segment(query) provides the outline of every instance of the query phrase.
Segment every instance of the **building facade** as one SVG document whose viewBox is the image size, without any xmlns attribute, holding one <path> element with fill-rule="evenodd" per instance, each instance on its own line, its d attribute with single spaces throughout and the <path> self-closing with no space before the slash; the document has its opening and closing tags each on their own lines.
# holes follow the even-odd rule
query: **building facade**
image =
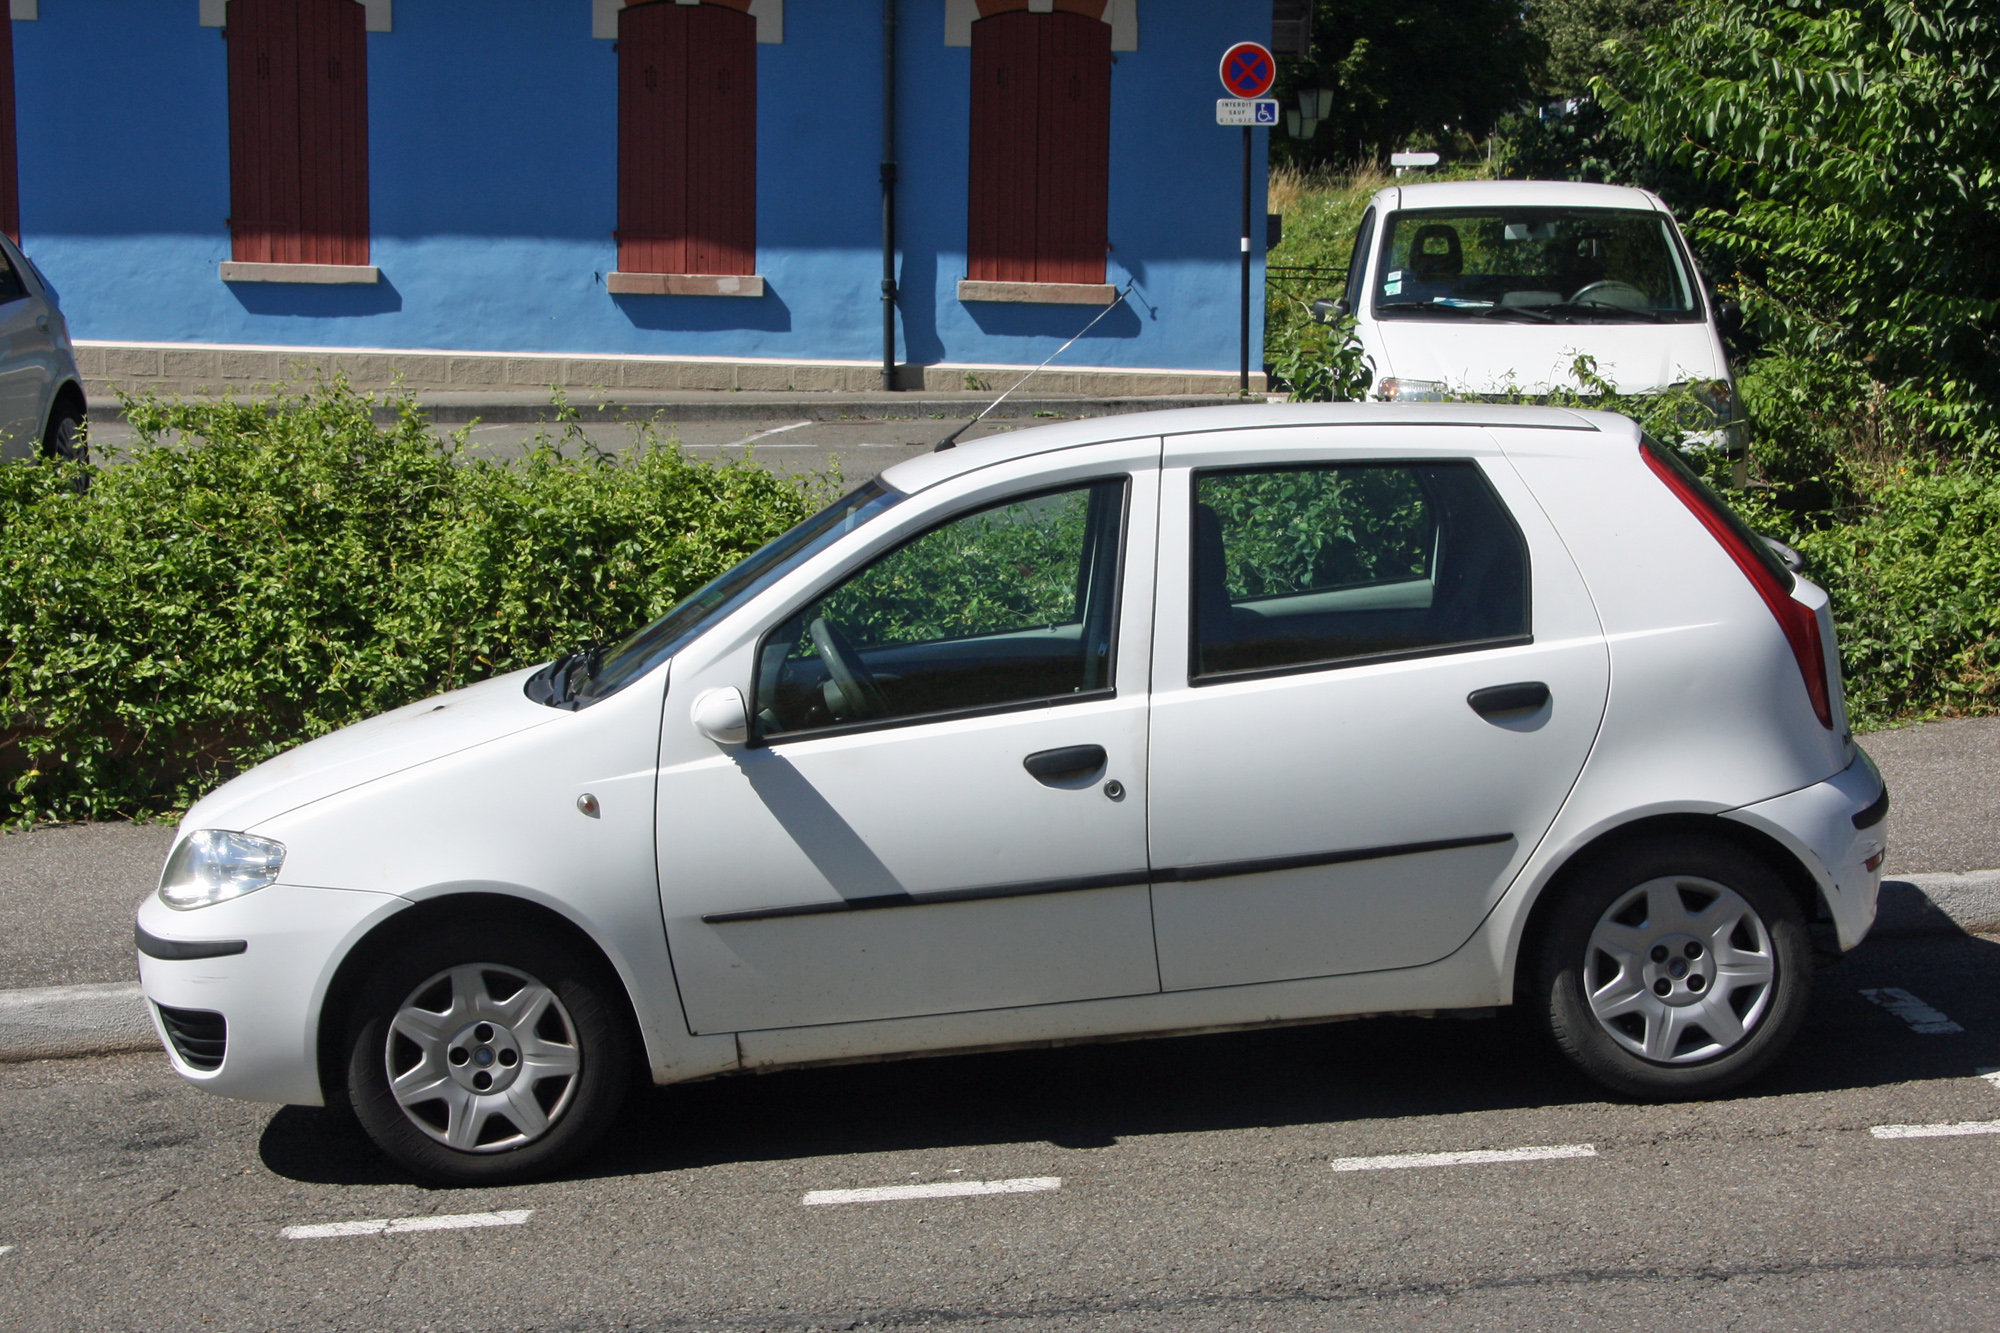
<svg viewBox="0 0 2000 1333">
<path fill-rule="evenodd" d="M 867 389 L 883 384 L 884 0 L 12 0 L 13 131 L 0 119 L 0 208 L 59 291 L 92 383 L 215 390 L 339 366 L 360 383 L 464 390 L 509 387 Z M 1053 369 L 1045 387 L 1085 392 L 1200 392 L 1234 388 L 1238 355 L 1240 134 L 1215 125 L 1218 57 L 1233 41 L 1270 39 L 1272 0 L 902 0 L 894 6 L 895 358 L 899 388 L 963 388 L 1043 360 L 1123 295 Z M 1253 330 L 1261 328 L 1261 218 L 1256 230 Z M 1253 190 L 1263 198 L 1261 130 Z"/>
</svg>

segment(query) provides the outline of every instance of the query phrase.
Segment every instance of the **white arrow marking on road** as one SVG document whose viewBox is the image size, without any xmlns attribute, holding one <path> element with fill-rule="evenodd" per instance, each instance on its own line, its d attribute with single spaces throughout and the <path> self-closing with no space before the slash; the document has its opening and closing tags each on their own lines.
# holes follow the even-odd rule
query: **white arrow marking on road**
<svg viewBox="0 0 2000 1333">
<path fill-rule="evenodd" d="M 1876 988 L 1859 991 L 1865 998 L 1903 1019 L 1915 1033 L 1929 1035 L 1938 1034 L 1961 1033 L 1964 1029 L 1941 1012 L 1910 993 L 1899 988 Z"/>
<path fill-rule="evenodd" d="M 1965 1122 L 1911 1125 L 1883 1125 L 1871 1127 L 1870 1134 L 1877 1139 L 1906 1139 L 2000 1134 L 2000 1121 L 1970 1121 Z"/>
<path fill-rule="evenodd" d="M 1058 1190 L 1062 1184 L 1061 1177 L 1039 1177 L 991 1181 L 948 1181 L 929 1184 L 811 1191 L 802 1198 L 802 1205 L 807 1206 L 1038 1192 Z"/>
<path fill-rule="evenodd" d="M 1416 1153 L 1334 1159 L 1329 1163 L 1334 1172 L 1352 1172 L 1587 1158 L 1599 1156 L 1593 1144 L 1573 1144 L 1510 1149 L 1433 1153 Z"/>
<path fill-rule="evenodd" d="M 458 1215 L 436 1215 L 290 1226 L 281 1232 L 284 1239 L 300 1240 L 520 1225 L 529 1219 L 534 1210 L 521 1209 Z"/>
</svg>

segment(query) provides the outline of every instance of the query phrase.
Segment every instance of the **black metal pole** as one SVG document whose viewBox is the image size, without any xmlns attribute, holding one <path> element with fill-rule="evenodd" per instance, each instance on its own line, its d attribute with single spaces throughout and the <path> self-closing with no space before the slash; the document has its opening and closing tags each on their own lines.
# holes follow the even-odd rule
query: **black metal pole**
<svg viewBox="0 0 2000 1333">
<path fill-rule="evenodd" d="M 896 156 L 895 114 L 896 106 L 896 46 L 897 24 L 896 0 L 884 0 L 882 21 L 884 42 L 881 181 L 882 191 L 883 271 L 881 282 L 883 322 L 882 383 L 884 391 L 896 391 L 896 231 L 895 194 L 898 170 Z"/>
<path fill-rule="evenodd" d="M 1239 393 L 1248 396 L 1249 388 L 1251 313 L 1252 308 L 1251 295 L 1252 180 L 1253 128 L 1246 125 L 1243 130 L 1242 175 L 1242 225 L 1240 242 L 1241 278 L 1240 301 L 1240 356 Z"/>
</svg>

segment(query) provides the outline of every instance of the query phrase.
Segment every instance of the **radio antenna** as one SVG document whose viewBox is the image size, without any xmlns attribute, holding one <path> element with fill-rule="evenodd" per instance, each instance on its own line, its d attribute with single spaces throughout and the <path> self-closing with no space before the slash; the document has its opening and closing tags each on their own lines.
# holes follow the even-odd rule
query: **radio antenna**
<svg viewBox="0 0 2000 1333">
<path fill-rule="evenodd" d="M 984 419 L 1034 375 L 1045 369 L 1099 322 L 1126 300 L 1136 284 L 1136 278 L 1131 278 L 1118 294 L 1082 329 L 1046 360 L 1023 376 L 976 417 L 963 423 L 935 446 L 934 452 L 952 449 L 961 435 Z"/>
</svg>

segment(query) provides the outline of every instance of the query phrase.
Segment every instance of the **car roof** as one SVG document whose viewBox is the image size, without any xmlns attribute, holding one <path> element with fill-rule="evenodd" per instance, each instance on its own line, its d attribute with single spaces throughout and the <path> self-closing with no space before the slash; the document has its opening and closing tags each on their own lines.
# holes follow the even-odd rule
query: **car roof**
<svg viewBox="0 0 2000 1333">
<path fill-rule="evenodd" d="M 1664 204 L 1648 191 L 1628 187 L 1579 182 L 1530 180 L 1526 181 L 1469 181 L 1424 183 L 1391 187 L 1376 194 L 1377 202 L 1403 209 L 1435 208 L 1556 206 L 1584 208 L 1617 208 L 1667 212 Z"/>
<path fill-rule="evenodd" d="M 1544 406 L 1479 403 L 1267 403 L 1159 410 L 1090 418 L 990 436 L 897 463 L 882 474 L 882 482 L 909 495 L 964 473 L 1005 462 L 1087 445 L 1133 439 L 1292 427 L 1447 426 L 1471 428 L 1534 429 L 1595 435 L 1609 431 L 1625 436 L 1634 428 L 1623 418 L 1609 414 Z"/>
</svg>

